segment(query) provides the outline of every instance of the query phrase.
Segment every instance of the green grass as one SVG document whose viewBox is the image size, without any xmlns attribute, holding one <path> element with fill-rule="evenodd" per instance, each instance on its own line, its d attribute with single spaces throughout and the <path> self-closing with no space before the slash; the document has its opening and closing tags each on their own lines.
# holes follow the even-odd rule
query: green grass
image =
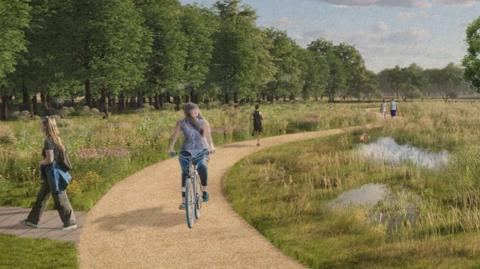
<svg viewBox="0 0 480 269">
<path fill-rule="evenodd" d="M 35 268 L 36 269 L 53 269 L 60 268 L 64 269 L 77 268 L 77 264 L 75 246 L 71 243 L 48 240 L 21 238 L 8 235 L 0 235 L 0 268 L 31 269 Z"/>
<path fill-rule="evenodd" d="M 77 116 L 57 120 L 63 140 L 69 150 L 74 167 L 73 172 L 73 181 L 68 190 L 73 206 L 76 210 L 89 210 L 116 182 L 149 165 L 167 158 L 168 139 L 176 121 L 182 118 L 182 113 L 173 111 L 158 111 L 136 114 L 115 115 L 104 121 L 98 116 Z M 0 170 L 0 206 L 16 206 L 29 207 L 34 200 L 39 187 L 38 164 L 43 138 L 37 121 L 15 121 L 0 124 Z M 265 136 L 279 135 L 289 133 L 359 125 L 375 120 L 374 116 L 365 112 L 364 107 L 369 104 L 354 104 L 329 106 L 323 103 L 288 103 L 262 106 L 262 110 L 265 115 Z M 236 108 L 232 107 L 223 107 L 202 111 L 205 118 L 209 120 L 213 128 L 213 137 L 217 145 L 248 139 L 251 139 L 250 120 L 251 107 L 241 106 Z"/>
<path fill-rule="evenodd" d="M 437 171 L 432 171 L 407 164 L 394 167 L 360 158 L 354 150 L 359 134 L 343 135 L 284 145 L 265 150 L 244 159 L 233 168 L 226 177 L 225 190 L 235 210 L 274 244 L 290 256 L 313 268 L 475 268 L 480 266 L 480 213 L 478 209 L 480 194 L 478 174 L 480 174 L 479 142 L 474 140 L 469 133 L 478 131 L 480 124 L 460 124 L 469 120 L 477 122 L 473 117 L 477 108 L 465 111 L 461 106 L 442 107 L 446 111 L 441 113 L 433 112 L 429 105 L 418 110 L 418 120 L 413 119 L 412 113 L 402 120 L 388 122 L 384 128 L 369 133 L 372 140 L 380 136 L 393 135 L 397 140 L 435 150 L 446 148 L 452 150 L 453 158 L 449 166 Z M 381 183 L 389 185 L 395 193 L 405 190 L 421 200 L 418 209 L 418 220 L 413 225 L 406 222 L 397 229 L 389 230 L 385 224 L 371 218 L 381 211 L 384 215 L 402 216 L 401 203 L 390 205 L 381 204 L 373 208 L 354 207 L 332 211 L 324 204 L 346 190 L 360 186 L 367 183 Z M 415 110 L 409 105 L 404 105 L 404 114 Z M 466 113 L 465 120 L 457 114 Z M 451 118 L 461 121 L 456 123 Z"/>
<path fill-rule="evenodd" d="M 118 181 L 151 164 L 167 158 L 168 139 L 176 121 L 183 116 L 180 112 L 163 111 L 136 114 L 115 115 L 104 121 L 98 116 L 82 116 L 59 119 L 58 123 L 64 142 L 69 150 L 74 167 L 73 180 L 68 189 L 69 196 L 75 210 L 89 210 Z M 39 121 L 15 121 L 0 124 L 0 206 L 16 206 L 29 207 L 33 203 L 39 188 L 38 167 L 43 138 L 39 130 Z M 266 105 L 261 108 L 265 116 L 265 136 L 270 136 L 298 132 L 359 125 L 374 121 L 376 117 L 364 112 L 365 104 L 355 105 L 337 105 L 333 107 L 317 103 Z M 75 268 L 75 249 L 73 245 L 41 240 L 25 239 L 0 235 L 0 268 Z M 213 127 L 213 138 L 218 146 L 235 141 L 251 139 L 250 120 L 251 107 L 225 107 L 202 111 Z M 101 149 L 100 153 L 93 156 L 92 151 Z M 11 244 L 13 248 L 8 249 Z"/>
</svg>

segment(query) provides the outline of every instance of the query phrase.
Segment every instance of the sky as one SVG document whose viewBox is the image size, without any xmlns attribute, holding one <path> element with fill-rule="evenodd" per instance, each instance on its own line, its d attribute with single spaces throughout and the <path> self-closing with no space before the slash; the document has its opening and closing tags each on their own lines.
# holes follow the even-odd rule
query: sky
<svg viewBox="0 0 480 269">
<path fill-rule="evenodd" d="M 396 65 L 405 66 L 416 63 L 425 68 L 443 67 L 451 62 L 460 64 L 466 51 L 465 36 L 466 27 L 474 20 L 480 16 L 480 0 L 243 0 L 244 3 L 254 8 L 259 16 L 257 23 L 260 27 L 274 27 L 285 31 L 303 47 L 313 40 L 320 38 L 326 38 L 336 43 L 345 42 L 352 44 L 361 52 L 369 69 L 377 72 L 385 68 L 390 68 Z M 185 4 L 197 3 L 203 6 L 211 7 L 215 0 L 180 0 Z"/>
</svg>

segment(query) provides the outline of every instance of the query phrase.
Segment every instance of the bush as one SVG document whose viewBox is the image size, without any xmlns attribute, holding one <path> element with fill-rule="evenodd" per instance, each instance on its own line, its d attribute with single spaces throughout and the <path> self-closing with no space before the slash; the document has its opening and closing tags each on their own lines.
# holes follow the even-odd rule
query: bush
<svg viewBox="0 0 480 269">
<path fill-rule="evenodd" d="M 29 120 L 32 118 L 30 112 L 26 110 L 22 111 L 16 111 L 12 114 L 12 118 L 16 120 L 28 121 Z"/>
<path fill-rule="evenodd" d="M 15 144 L 17 141 L 17 139 L 13 132 L 11 128 L 7 126 L 0 126 L 0 144 Z"/>
<path fill-rule="evenodd" d="M 175 105 L 172 103 L 166 103 L 163 105 L 163 109 L 166 110 L 173 110 L 175 109 Z"/>
</svg>

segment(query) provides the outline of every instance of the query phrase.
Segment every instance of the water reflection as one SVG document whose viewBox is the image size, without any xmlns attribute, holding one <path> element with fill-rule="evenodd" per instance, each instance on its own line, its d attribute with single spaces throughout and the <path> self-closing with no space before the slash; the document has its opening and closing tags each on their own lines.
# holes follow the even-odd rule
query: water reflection
<svg viewBox="0 0 480 269">
<path fill-rule="evenodd" d="M 430 169 L 437 169 L 447 165 L 449 160 L 450 155 L 447 151 L 443 151 L 436 153 L 427 151 L 408 145 L 398 145 L 392 137 L 385 137 L 379 139 L 373 143 L 365 145 L 359 145 L 358 152 L 361 156 L 385 162 L 386 163 L 398 165 L 403 162 L 410 162 L 416 165 Z"/>
</svg>

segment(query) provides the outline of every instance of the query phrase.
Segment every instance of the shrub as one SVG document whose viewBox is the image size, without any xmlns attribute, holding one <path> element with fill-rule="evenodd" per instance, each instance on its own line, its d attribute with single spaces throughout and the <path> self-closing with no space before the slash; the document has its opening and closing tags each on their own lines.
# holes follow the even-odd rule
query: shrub
<svg viewBox="0 0 480 269">
<path fill-rule="evenodd" d="M 0 126 L 0 144 L 15 144 L 17 141 L 17 139 L 13 132 L 11 128 L 7 126 Z"/>
<path fill-rule="evenodd" d="M 173 110 L 175 109 L 175 105 L 172 103 L 166 103 L 163 105 L 163 109 L 166 110 Z"/>
</svg>

